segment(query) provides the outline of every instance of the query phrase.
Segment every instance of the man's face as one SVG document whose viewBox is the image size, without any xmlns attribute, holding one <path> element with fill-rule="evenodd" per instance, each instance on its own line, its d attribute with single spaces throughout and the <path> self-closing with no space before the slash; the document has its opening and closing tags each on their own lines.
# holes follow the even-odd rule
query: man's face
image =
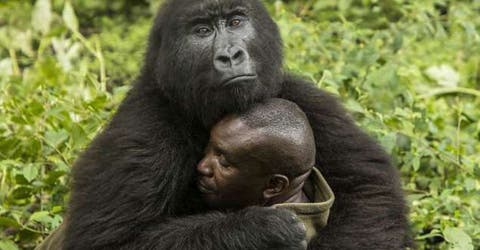
<svg viewBox="0 0 480 250">
<path fill-rule="evenodd" d="M 205 151 L 205 155 L 197 167 L 197 171 L 199 172 L 198 187 L 202 194 L 205 201 L 210 207 L 226 209 L 230 208 L 240 208 L 251 205 L 262 205 L 264 202 L 263 192 L 268 183 L 269 175 L 261 165 L 263 155 L 257 150 L 261 145 L 265 138 L 260 131 L 250 128 L 234 116 L 229 116 L 214 126 L 211 131 L 209 143 Z"/>
</svg>

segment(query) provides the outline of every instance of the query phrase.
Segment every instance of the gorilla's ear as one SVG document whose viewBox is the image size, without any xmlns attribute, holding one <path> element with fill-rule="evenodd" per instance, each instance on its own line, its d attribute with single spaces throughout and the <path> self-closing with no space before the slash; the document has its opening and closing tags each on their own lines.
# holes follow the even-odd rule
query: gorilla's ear
<svg viewBox="0 0 480 250">
<path fill-rule="evenodd" d="M 279 174 L 276 174 L 271 176 L 267 184 L 266 188 L 263 192 L 264 199 L 270 199 L 279 195 L 288 188 L 290 184 L 287 176 Z"/>
</svg>

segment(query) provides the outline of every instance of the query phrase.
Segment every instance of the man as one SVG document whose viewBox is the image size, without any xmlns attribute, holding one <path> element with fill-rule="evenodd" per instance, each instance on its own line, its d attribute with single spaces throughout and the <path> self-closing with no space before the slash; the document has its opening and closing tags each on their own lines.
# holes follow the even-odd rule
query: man
<svg viewBox="0 0 480 250">
<path fill-rule="evenodd" d="M 296 213 L 305 225 L 307 230 L 307 239 L 311 239 L 319 228 L 325 226 L 334 197 L 330 188 L 318 170 L 313 167 L 315 163 L 315 144 L 312 130 L 307 118 L 297 105 L 289 101 L 281 99 L 270 99 L 265 102 L 257 105 L 243 113 L 228 115 L 215 125 L 211 130 L 209 143 L 205 151 L 205 155 L 196 168 L 199 173 L 198 186 L 204 200 L 211 208 L 222 210 L 233 210 L 255 205 L 262 206 L 270 206 L 289 209 Z"/>
</svg>

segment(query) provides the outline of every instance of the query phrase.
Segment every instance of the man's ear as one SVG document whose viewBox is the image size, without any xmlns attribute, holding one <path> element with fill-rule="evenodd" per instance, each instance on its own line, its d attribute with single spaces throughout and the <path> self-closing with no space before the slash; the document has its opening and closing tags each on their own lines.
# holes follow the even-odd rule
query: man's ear
<svg viewBox="0 0 480 250">
<path fill-rule="evenodd" d="M 270 199 L 280 194 L 289 187 L 290 183 L 289 182 L 289 178 L 284 175 L 276 174 L 271 176 L 267 184 L 267 186 L 263 193 L 264 198 L 266 199 Z"/>
</svg>

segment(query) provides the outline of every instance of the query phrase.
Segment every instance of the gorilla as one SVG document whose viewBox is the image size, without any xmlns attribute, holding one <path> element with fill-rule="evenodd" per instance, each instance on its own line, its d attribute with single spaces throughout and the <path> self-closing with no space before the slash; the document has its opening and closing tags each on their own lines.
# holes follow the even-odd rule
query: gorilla
<svg viewBox="0 0 480 250">
<path fill-rule="evenodd" d="M 282 70 L 282 42 L 277 27 L 259 0 L 167 0 L 161 7 L 151 30 L 144 65 L 138 79 L 110 122 L 73 165 L 72 174 L 72 190 L 66 221 L 64 249 L 303 249 L 304 233 L 293 214 L 281 209 L 251 207 L 232 212 L 208 211 L 200 198 L 200 194 L 196 187 L 196 168 L 207 142 L 210 128 L 226 114 L 239 112 L 268 98 L 282 98 L 296 103 L 306 113 L 314 133 L 316 146 L 316 165 L 322 172 L 336 195 L 336 201 L 332 208 L 329 222 L 309 244 L 308 249 L 403 249 L 410 244 L 404 201 L 397 172 L 391 165 L 389 158 L 376 142 L 358 128 L 334 97 L 311 84 Z"/>
</svg>

